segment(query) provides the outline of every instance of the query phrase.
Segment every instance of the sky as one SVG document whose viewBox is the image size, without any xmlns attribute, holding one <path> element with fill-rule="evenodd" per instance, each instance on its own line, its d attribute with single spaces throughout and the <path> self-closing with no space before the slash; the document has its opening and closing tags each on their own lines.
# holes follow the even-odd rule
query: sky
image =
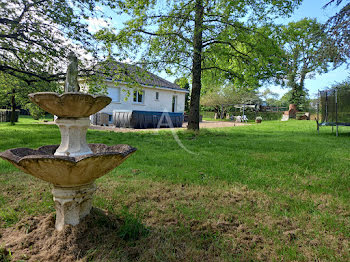
<svg viewBox="0 0 350 262">
<path fill-rule="evenodd" d="M 339 10 L 334 4 L 329 6 L 325 9 L 322 7 L 330 0 L 304 0 L 301 6 L 292 14 L 290 18 L 277 19 L 275 22 L 278 24 L 286 24 L 293 21 L 297 21 L 307 17 L 312 18 L 316 18 L 318 22 L 324 23 Z M 306 79 L 305 84 L 305 88 L 309 90 L 310 97 L 313 98 L 317 96 L 318 90 L 321 90 L 331 86 L 336 83 L 345 80 L 350 76 L 349 71 L 346 67 L 346 64 L 336 69 L 320 75 L 316 75 L 311 79 Z M 126 17 L 117 15 L 109 10 L 100 10 L 104 13 L 118 19 L 114 19 L 110 22 L 114 28 L 121 28 L 121 23 L 126 20 Z M 99 29 L 107 25 L 103 19 L 95 18 L 91 18 L 88 22 L 90 31 L 95 32 Z M 285 88 L 284 89 L 279 86 L 270 85 L 266 85 L 259 89 L 262 91 L 267 88 L 281 96 L 290 90 Z M 172 82 L 175 80 L 175 77 L 169 77 L 165 72 L 158 74 L 162 77 Z"/>
</svg>

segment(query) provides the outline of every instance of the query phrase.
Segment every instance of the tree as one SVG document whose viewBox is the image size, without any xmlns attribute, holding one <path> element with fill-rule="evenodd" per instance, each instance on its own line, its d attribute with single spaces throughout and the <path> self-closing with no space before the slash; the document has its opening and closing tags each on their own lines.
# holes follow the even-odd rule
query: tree
<svg viewBox="0 0 350 262">
<path fill-rule="evenodd" d="M 350 77 L 347 78 L 347 79 L 341 82 L 340 82 L 333 84 L 331 88 L 338 89 L 350 89 Z"/>
<path fill-rule="evenodd" d="M 307 94 L 299 98 L 299 105 L 298 107 L 300 111 L 309 111 L 310 107 L 310 99 L 308 95 L 309 94 Z M 293 94 L 293 90 L 291 90 L 289 91 L 283 95 L 279 101 L 279 104 L 282 106 L 288 107 L 291 102 Z"/>
<path fill-rule="evenodd" d="M 338 49 L 340 51 L 339 54 L 338 60 L 342 61 L 344 56 L 350 59 L 350 3 L 348 3 L 342 7 L 339 12 L 338 12 L 328 20 L 326 24 L 326 28 L 330 36 L 333 40 L 335 45 Z M 343 2 L 342 0 L 331 0 L 323 7 L 326 8 L 335 2 L 335 5 L 339 7 Z"/>
<path fill-rule="evenodd" d="M 284 84 L 292 90 L 291 94 L 290 103 L 295 104 L 298 106 L 302 104 L 302 100 L 306 98 L 307 94 L 307 90 L 305 87 L 305 79 L 313 77 L 315 73 L 321 74 L 328 71 L 333 63 L 334 68 L 340 64 L 335 62 L 335 60 L 338 55 L 338 51 L 335 49 L 329 49 L 327 53 L 324 50 L 324 43 L 331 43 L 332 41 L 325 31 L 323 29 L 323 25 L 319 23 L 314 19 L 305 18 L 297 22 L 292 22 L 282 28 L 282 36 L 284 41 L 285 59 L 286 59 L 282 84 Z"/>
<path fill-rule="evenodd" d="M 30 103 L 28 98 L 28 94 L 33 92 L 46 91 L 58 91 L 59 87 L 56 82 L 49 82 L 43 81 L 33 82 L 29 84 L 12 75 L 7 74 L 3 72 L 0 72 L 0 107 L 11 107 L 11 124 L 14 125 L 15 123 L 15 111 L 18 107 L 25 108 L 32 107 L 27 105 Z"/>
<path fill-rule="evenodd" d="M 205 71 L 202 77 L 202 86 L 204 93 L 208 86 L 210 88 L 214 85 L 223 86 L 227 85 L 239 88 L 246 88 L 250 90 L 257 89 L 265 82 L 268 81 L 282 70 L 281 63 L 281 59 L 283 52 L 280 45 L 278 32 L 273 24 L 269 24 L 261 27 L 250 25 L 249 30 L 241 31 L 229 29 L 225 32 L 226 41 L 232 45 L 225 47 L 213 45 L 208 48 L 206 52 L 206 59 L 203 64 L 204 67 L 214 64 L 222 70 L 215 70 Z M 209 65 L 205 63 L 209 60 Z"/>
<path fill-rule="evenodd" d="M 258 45 L 245 40 L 239 35 L 246 35 L 250 32 L 254 32 L 258 24 L 264 24 L 273 15 L 287 15 L 302 1 L 298 0 L 258 0 L 248 1 L 240 0 L 236 1 L 222 0 L 170 1 L 120 0 L 117 5 L 122 11 L 128 14 L 131 18 L 125 23 L 125 27 L 118 34 L 118 46 L 120 50 L 131 50 L 138 53 L 142 53 L 141 57 L 156 70 L 161 70 L 165 69 L 170 72 L 190 73 L 192 77 L 191 96 L 188 129 L 199 130 L 199 109 L 202 84 L 202 77 L 208 72 L 221 75 L 228 79 L 241 79 L 244 83 L 245 69 L 244 65 L 259 64 L 260 61 L 249 56 L 252 50 L 259 50 Z M 241 71 L 237 74 L 237 66 L 232 67 L 232 61 L 239 62 Z M 226 59 L 227 63 L 221 63 L 222 59 Z M 215 51 L 217 56 L 213 55 Z"/>
<path fill-rule="evenodd" d="M 10 105 L 11 109 L 11 115 L 10 119 L 11 125 L 15 125 L 16 103 L 16 94 L 17 90 L 21 89 L 21 81 L 12 76 L 8 76 L 7 74 L 1 73 L 0 74 L 0 104 L 6 105 Z"/>
<path fill-rule="evenodd" d="M 266 101 L 268 105 L 275 105 L 277 103 L 279 95 L 277 95 L 279 94 L 272 91 L 268 88 L 267 88 L 260 94 L 260 98 L 261 97 Z"/>
<path fill-rule="evenodd" d="M 208 107 L 213 107 L 215 111 L 219 114 L 220 113 L 221 118 L 223 118 L 228 109 L 236 104 L 256 104 L 260 103 L 260 99 L 259 99 L 257 91 L 253 90 L 249 90 L 245 88 L 236 88 L 232 86 L 227 86 L 219 88 L 210 91 L 205 93 L 201 98 L 201 105 Z"/>
<path fill-rule="evenodd" d="M 91 35 L 88 30 L 88 26 L 86 22 L 90 17 L 100 16 L 102 14 L 95 8 L 96 4 L 113 6 L 113 0 L 63 0 L 59 1 L 51 0 L 7 0 L 0 0 L 0 71 L 18 78 L 29 83 L 35 81 L 53 81 L 64 77 L 65 66 L 62 62 L 67 56 L 69 51 L 73 50 L 81 52 L 84 51 L 92 51 L 93 46 L 91 40 Z"/>
</svg>

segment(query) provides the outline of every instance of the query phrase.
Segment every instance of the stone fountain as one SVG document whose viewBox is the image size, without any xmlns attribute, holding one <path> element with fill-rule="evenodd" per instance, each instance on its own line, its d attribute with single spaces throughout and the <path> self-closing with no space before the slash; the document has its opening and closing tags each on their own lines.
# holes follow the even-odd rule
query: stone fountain
<svg viewBox="0 0 350 262">
<path fill-rule="evenodd" d="M 92 198 L 96 188 L 94 181 L 118 166 L 137 149 L 127 145 L 119 145 L 109 146 L 102 144 L 86 144 L 86 133 L 90 123 L 89 116 L 101 110 L 111 102 L 111 98 L 104 96 L 96 96 L 79 92 L 78 77 L 78 65 L 77 58 L 73 53 L 69 53 L 70 62 L 68 67 L 63 95 L 52 92 L 42 92 L 29 94 L 29 99 L 46 111 L 57 116 L 55 123 L 59 127 L 61 135 L 61 144 L 43 146 L 37 149 L 21 148 L 10 149 L 0 153 L 0 157 L 10 162 L 24 172 L 48 182 L 53 185 L 52 193 L 56 211 L 56 221 L 55 226 L 58 231 L 62 230 L 65 225 L 77 225 L 85 216 L 89 214 L 92 206 Z"/>
</svg>

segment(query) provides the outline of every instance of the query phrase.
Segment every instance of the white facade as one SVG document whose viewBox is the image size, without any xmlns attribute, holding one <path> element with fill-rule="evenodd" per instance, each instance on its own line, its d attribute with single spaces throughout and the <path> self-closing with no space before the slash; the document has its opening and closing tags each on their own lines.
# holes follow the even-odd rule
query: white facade
<svg viewBox="0 0 350 262">
<path fill-rule="evenodd" d="M 112 83 L 108 83 L 108 96 L 112 98 L 112 102 L 106 107 L 99 112 L 111 114 L 115 111 L 131 111 L 136 110 L 140 111 L 173 112 L 183 113 L 185 105 L 185 96 L 188 91 L 186 90 L 172 89 L 168 88 L 144 86 L 142 89 L 134 89 L 127 86 L 121 84 L 121 85 L 117 87 Z"/>
</svg>

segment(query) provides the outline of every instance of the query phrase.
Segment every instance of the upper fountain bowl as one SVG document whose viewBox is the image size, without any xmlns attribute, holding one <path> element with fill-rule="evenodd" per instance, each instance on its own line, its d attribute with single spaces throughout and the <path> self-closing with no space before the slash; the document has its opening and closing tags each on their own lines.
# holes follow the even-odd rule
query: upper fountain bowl
<svg viewBox="0 0 350 262">
<path fill-rule="evenodd" d="M 28 95 L 31 101 L 36 104 L 41 108 L 50 113 L 59 117 L 66 117 L 73 118 L 88 117 L 93 114 L 99 111 L 108 105 L 112 100 L 110 97 L 101 95 L 96 96 L 89 94 L 77 92 L 72 92 L 60 94 L 53 92 L 39 92 L 37 93 L 33 93 Z"/>
</svg>

